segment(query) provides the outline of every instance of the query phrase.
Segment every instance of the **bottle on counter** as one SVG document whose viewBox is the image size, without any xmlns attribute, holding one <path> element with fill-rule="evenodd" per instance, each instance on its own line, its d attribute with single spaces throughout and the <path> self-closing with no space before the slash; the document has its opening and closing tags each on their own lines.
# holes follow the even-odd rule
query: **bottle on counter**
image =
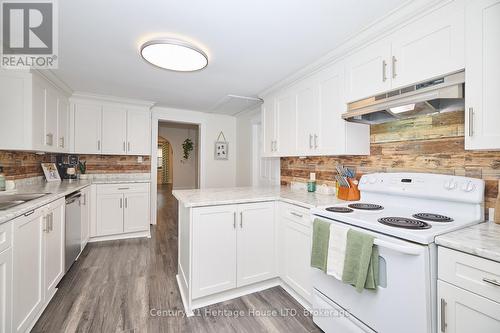
<svg viewBox="0 0 500 333">
<path fill-rule="evenodd" d="M 307 188 L 308 192 L 315 192 L 316 190 L 316 174 L 314 173 L 310 173 L 310 179 L 307 183 Z"/>
<path fill-rule="evenodd" d="M 6 189 L 6 179 L 5 175 L 3 171 L 3 167 L 1 165 L 0 168 L 0 191 L 5 191 Z"/>
</svg>

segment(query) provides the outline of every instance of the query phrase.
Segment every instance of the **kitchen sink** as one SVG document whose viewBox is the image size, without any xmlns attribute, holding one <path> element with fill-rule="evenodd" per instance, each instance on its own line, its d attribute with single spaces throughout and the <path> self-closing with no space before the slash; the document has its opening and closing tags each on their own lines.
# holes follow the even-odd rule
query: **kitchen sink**
<svg viewBox="0 0 500 333">
<path fill-rule="evenodd" d="M 29 193 L 27 194 L 14 194 L 0 195 L 0 210 L 6 210 L 22 204 L 26 202 L 40 198 L 50 193 Z"/>
</svg>

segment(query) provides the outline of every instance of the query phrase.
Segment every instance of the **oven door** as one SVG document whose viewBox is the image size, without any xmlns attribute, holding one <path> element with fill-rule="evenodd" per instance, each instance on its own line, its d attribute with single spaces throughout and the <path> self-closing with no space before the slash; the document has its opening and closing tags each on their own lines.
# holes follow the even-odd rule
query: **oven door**
<svg viewBox="0 0 500 333">
<path fill-rule="evenodd" d="M 379 250 L 379 285 L 376 291 L 368 290 L 357 292 L 353 286 L 345 284 L 317 269 L 313 269 L 313 287 L 327 298 L 347 312 L 359 328 L 359 321 L 374 331 L 386 333 L 415 333 L 432 332 L 433 326 L 432 321 L 434 308 L 432 305 L 435 286 L 431 281 L 431 270 L 430 247 L 405 241 L 352 226 L 356 230 L 373 235 Z M 329 327 L 334 327 L 335 321 L 340 321 L 338 317 L 332 316 Z M 326 220 L 331 223 L 342 223 L 332 220 Z M 360 333 L 367 330 L 360 328 Z M 321 304 L 315 302 L 314 307 Z M 325 317 L 319 321 L 325 322 Z M 316 321 L 321 328 L 320 323 Z"/>
</svg>

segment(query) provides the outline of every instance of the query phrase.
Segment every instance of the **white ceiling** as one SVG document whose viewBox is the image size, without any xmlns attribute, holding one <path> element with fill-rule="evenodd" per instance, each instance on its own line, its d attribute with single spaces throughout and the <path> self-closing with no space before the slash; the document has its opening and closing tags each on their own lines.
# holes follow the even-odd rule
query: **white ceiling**
<svg viewBox="0 0 500 333">
<path fill-rule="evenodd" d="M 321 57 L 361 29 L 400 5 L 407 0 L 245 0 L 80 0 L 58 1 L 60 7 L 59 52 L 59 69 L 54 72 L 74 90 L 78 91 L 153 101 L 160 105 L 204 111 L 209 111 L 228 94 L 253 96 Z M 195 43 L 209 55 L 209 66 L 200 72 L 179 73 L 158 69 L 148 64 L 140 58 L 138 51 L 140 45 L 147 40 L 160 37 L 179 38 Z"/>
</svg>

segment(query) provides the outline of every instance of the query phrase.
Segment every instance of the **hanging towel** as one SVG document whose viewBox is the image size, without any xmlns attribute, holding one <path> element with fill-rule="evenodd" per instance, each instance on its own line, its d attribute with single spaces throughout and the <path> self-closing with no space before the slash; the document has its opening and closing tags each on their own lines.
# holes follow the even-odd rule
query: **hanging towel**
<svg viewBox="0 0 500 333">
<path fill-rule="evenodd" d="M 373 246 L 374 237 L 370 235 L 354 230 L 350 229 L 347 234 L 347 242 L 346 251 L 342 281 L 354 286 L 359 293 L 364 289 L 376 289 L 378 284 L 378 276 L 379 272 L 378 261 L 378 250 L 376 246 Z"/>
<path fill-rule="evenodd" d="M 335 224 L 331 223 L 330 226 L 330 231 L 328 252 L 327 265 L 327 269 L 326 273 L 334 277 L 339 280 L 342 280 L 346 252 L 347 234 L 349 230 L 349 226 Z"/>
<path fill-rule="evenodd" d="M 317 268 L 325 272 L 327 267 L 328 249 L 330 233 L 330 223 L 320 219 L 315 219 L 313 223 L 313 232 L 311 258 L 311 267 Z"/>
</svg>

